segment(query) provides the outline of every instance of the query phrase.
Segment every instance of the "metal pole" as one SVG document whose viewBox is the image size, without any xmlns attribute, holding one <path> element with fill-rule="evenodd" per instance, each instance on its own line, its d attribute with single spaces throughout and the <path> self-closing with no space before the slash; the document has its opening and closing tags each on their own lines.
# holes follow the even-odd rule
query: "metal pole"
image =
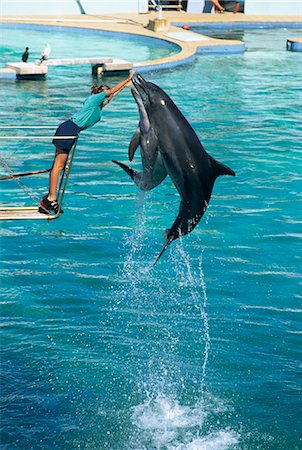
<svg viewBox="0 0 302 450">
<path fill-rule="evenodd" d="M 158 0 L 158 9 L 157 7 L 158 11 L 158 20 L 162 20 L 162 11 L 161 0 Z"/>
</svg>

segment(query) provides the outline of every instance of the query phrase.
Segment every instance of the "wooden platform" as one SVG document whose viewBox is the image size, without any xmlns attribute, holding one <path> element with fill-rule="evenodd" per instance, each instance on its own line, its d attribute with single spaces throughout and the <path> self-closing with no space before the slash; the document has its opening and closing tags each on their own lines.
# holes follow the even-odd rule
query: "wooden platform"
<svg viewBox="0 0 302 450">
<path fill-rule="evenodd" d="M 10 207 L 0 206 L 0 220 L 45 220 L 49 221 L 55 219 L 59 217 L 59 215 L 38 213 L 38 207 L 36 206 L 24 207 L 26 206 L 20 207 Z"/>
</svg>

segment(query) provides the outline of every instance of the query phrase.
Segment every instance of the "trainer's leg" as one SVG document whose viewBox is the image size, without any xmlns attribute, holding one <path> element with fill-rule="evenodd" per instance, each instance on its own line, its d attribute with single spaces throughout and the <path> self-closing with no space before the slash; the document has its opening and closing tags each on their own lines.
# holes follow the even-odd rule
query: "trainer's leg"
<svg viewBox="0 0 302 450">
<path fill-rule="evenodd" d="M 240 6 L 240 2 L 236 2 L 233 13 L 236 14 L 238 11 Z"/>
<path fill-rule="evenodd" d="M 68 154 L 64 153 L 61 153 L 56 156 L 50 173 L 49 180 L 49 190 L 48 197 L 47 197 L 49 201 L 55 201 L 56 199 L 57 188 L 61 170 L 63 170 L 65 166 L 67 158 L 68 158 Z"/>
</svg>

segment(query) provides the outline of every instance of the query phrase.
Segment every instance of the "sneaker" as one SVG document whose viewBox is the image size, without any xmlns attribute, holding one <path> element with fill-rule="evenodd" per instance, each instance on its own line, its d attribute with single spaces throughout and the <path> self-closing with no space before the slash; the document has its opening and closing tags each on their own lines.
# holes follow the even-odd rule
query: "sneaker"
<svg viewBox="0 0 302 450">
<path fill-rule="evenodd" d="M 64 211 L 61 209 L 60 208 L 58 203 L 57 200 L 53 201 L 49 201 L 47 197 L 49 197 L 46 195 L 41 198 L 40 203 L 39 212 L 42 213 L 47 214 L 47 211 L 54 211 L 55 214 L 58 214 L 60 211 L 61 215 Z"/>
</svg>

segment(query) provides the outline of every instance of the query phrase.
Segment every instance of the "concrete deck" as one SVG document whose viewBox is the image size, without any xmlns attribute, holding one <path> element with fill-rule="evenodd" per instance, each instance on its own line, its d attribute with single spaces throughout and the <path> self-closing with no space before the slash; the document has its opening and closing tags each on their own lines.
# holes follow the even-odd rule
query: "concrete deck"
<svg viewBox="0 0 302 450">
<path fill-rule="evenodd" d="M 144 14 L 122 14 L 112 17 L 108 15 L 96 16 L 81 15 L 61 17 L 47 17 L 43 16 L 37 17 L 1 17 L 0 23 L 16 23 L 50 25 L 63 27 L 84 28 L 152 37 L 161 39 L 179 45 L 179 52 L 169 57 L 161 59 L 136 63 L 133 66 L 141 70 L 145 69 L 150 70 L 151 66 L 157 68 L 176 65 L 192 60 L 195 54 L 199 52 L 209 53 L 213 50 L 213 53 L 221 52 L 226 53 L 242 53 L 244 50 L 244 43 L 233 40 L 221 40 L 209 38 L 200 40 L 200 34 L 196 35 L 196 40 L 189 40 L 184 37 L 184 40 L 180 40 L 180 33 L 186 36 L 187 31 L 173 25 L 173 23 L 190 24 L 208 24 L 231 25 L 232 23 L 239 24 L 265 24 L 270 23 L 279 27 L 295 22 L 301 23 L 302 29 L 302 16 L 293 17 L 293 16 L 284 17 L 276 16 L 262 16 L 227 13 L 223 14 L 188 14 L 182 11 L 163 11 L 162 18 L 167 22 L 167 27 L 159 31 L 153 31 L 147 28 L 149 21 L 154 21 L 157 17 L 157 12 L 151 12 Z M 170 33 L 177 33 L 178 39 L 171 37 Z"/>
</svg>

